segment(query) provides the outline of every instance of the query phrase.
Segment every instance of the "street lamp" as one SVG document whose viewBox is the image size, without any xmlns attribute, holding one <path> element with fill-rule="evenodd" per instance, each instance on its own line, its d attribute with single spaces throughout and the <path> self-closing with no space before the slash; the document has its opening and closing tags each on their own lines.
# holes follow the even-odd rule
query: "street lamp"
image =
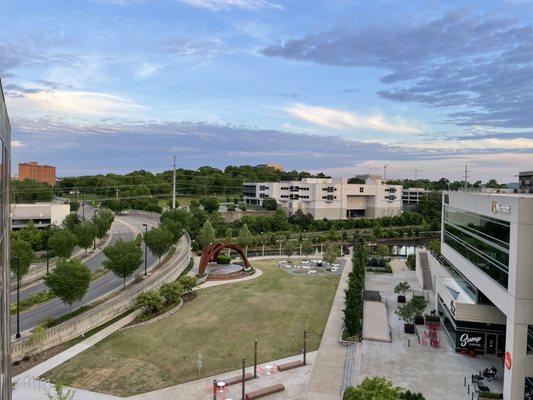
<svg viewBox="0 0 533 400">
<path fill-rule="evenodd" d="M 93 214 L 93 232 L 94 230 L 93 241 L 94 245 L 93 246 L 95 252 L 96 250 L 96 214 L 98 211 L 98 209 L 94 209 Z"/>
<path fill-rule="evenodd" d="M 144 243 L 145 247 L 144 256 L 144 268 L 145 272 L 144 273 L 146 277 L 147 275 L 147 238 L 148 228 L 147 224 L 144 223 L 142 224 L 145 228 L 145 234 Z"/>
<path fill-rule="evenodd" d="M 21 336 L 20 331 L 20 268 L 19 261 L 18 257 L 13 257 L 11 262 L 17 262 L 16 272 L 17 280 L 17 328 L 16 337 L 18 340 Z"/>
</svg>

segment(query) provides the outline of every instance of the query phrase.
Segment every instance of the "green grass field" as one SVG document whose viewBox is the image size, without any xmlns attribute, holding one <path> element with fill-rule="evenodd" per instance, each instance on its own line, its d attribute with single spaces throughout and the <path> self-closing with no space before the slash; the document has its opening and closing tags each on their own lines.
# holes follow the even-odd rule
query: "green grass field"
<svg viewBox="0 0 533 400">
<path fill-rule="evenodd" d="M 252 360 L 254 338 L 259 339 L 259 362 L 265 362 L 301 353 L 303 328 L 309 331 L 308 347 L 309 351 L 317 350 L 327 319 L 339 278 L 332 276 L 295 276 L 280 270 L 273 261 L 258 261 L 253 264 L 264 272 L 263 276 L 253 280 L 200 290 L 194 300 L 185 304 L 176 314 L 150 325 L 117 333 L 46 374 L 45 377 L 56 383 L 121 396 L 128 396 L 193 380 L 198 378 L 197 355 L 202 353 L 203 361 L 202 377 L 239 369 L 242 357 Z"/>
</svg>

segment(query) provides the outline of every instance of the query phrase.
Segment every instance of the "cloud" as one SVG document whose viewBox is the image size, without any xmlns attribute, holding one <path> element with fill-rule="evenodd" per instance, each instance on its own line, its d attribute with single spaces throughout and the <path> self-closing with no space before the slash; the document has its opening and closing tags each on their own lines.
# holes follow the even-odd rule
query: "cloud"
<svg viewBox="0 0 533 400">
<path fill-rule="evenodd" d="M 18 140 L 12 140 L 11 142 L 11 146 L 13 149 L 17 149 L 25 147 L 25 144 L 22 142 Z"/>
<path fill-rule="evenodd" d="M 397 117 L 390 120 L 382 114 L 378 113 L 370 116 L 363 116 L 356 113 L 332 108 L 313 106 L 297 103 L 284 109 L 289 115 L 312 124 L 347 132 L 357 130 L 368 129 L 383 132 L 392 133 L 407 134 L 420 133 L 421 129 Z"/>
<path fill-rule="evenodd" d="M 445 15 L 438 19 L 415 24 L 393 23 L 321 32 L 267 47 L 262 50 L 263 55 L 336 66 L 357 67 L 373 67 L 390 71 L 380 79 L 388 87 L 378 92 L 381 97 L 400 102 L 418 102 L 431 107 L 460 107 L 465 110 L 449 111 L 450 122 L 465 126 L 514 127 L 533 128 L 533 61 L 533 25 L 506 18 L 488 18 L 456 12 Z"/>
<path fill-rule="evenodd" d="M 137 70 L 136 73 L 137 77 L 141 78 L 145 78 L 149 77 L 153 75 L 158 71 L 165 66 L 165 64 L 153 63 L 144 62 Z"/>
<path fill-rule="evenodd" d="M 180 36 L 169 36 L 154 43 L 153 49 L 158 52 L 172 54 L 184 57 L 193 57 L 198 56 L 205 57 L 209 57 L 216 54 L 226 52 L 225 43 L 222 39 L 215 38 L 199 39 Z"/>
<path fill-rule="evenodd" d="M 233 9 L 237 9 L 254 10 L 264 8 L 281 8 L 280 5 L 270 1 L 262 0 L 179 0 L 182 2 L 193 6 L 202 8 L 213 11 Z"/>
<path fill-rule="evenodd" d="M 31 91 L 25 90 L 21 95 L 17 96 L 10 101 L 10 107 L 15 115 L 18 112 L 23 115 L 27 113 L 31 110 L 35 112 L 67 114 L 78 116 L 116 117 L 132 115 L 143 109 L 142 106 L 128 99 L 118 96 L 106 93 L 83 91 L 49 90 L 43 90 Z"/>
</svg>

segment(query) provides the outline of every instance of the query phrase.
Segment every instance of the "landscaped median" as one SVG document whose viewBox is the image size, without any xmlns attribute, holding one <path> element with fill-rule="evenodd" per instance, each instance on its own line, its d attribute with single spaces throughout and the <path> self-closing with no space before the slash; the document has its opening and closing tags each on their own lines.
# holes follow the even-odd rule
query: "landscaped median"
<svg viewBox="0 0 533 400">
<path fill-rule="evenodd" d="M 254 339 L 258 340 L 258 363 L 284 358 L 301 353 L 303 329 L 308 331 L 308 352 L 318 348 L 339 281 L 338 276 L 324 274 L 315 276 L 290 274 L 278 267 L 277 260 L 252 260 L 253 265 L 264 273 L 255 279 L 209 287 L 198 291 L 196 298 L 183 304 L 177 312 L 150 324 L 118 332 L 110 337 L 46 374 L 44 378 L 73 387 L 123 396 L 133 395 L 193 380 L 198 378 L 197 360 L 200 353 L 203 361 L 201 376 L 209 376 L 234 370 L 238 368 L 243 357 L 252 361 Z"/>
<path fill-rule="evenodd" d="M 163 265 L 153 272 L 144 280 L 128 287 L 106 300 L 75 317 L 60 323 L 46 330 L 14 342 L 12 346 L 12 359 L 15 361 L 70 340 L 110 320 L 123 313 L 132 307 L 138 294 L 144 291 L 159 287 L 163 283 L 175 280 L 188 267 L 190 258 L 190 237 L 185 233 L 181 238 L 174 255 Z"/>
</svg>

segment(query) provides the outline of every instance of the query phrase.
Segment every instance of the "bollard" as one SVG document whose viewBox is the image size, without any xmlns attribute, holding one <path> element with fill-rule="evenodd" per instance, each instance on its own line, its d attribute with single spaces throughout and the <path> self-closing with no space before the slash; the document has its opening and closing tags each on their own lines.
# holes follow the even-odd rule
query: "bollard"
<svg viewBox="0 0 533 400">
<path fill-rule="evenodd" d="M 464 377 L 464 387 L 466 387 L 466 377 Z"/>
<path fill-rule="evenodd" d="M 470 394 L 470 382 L 467 387 L 467 394 Z"/>
<path fill-rule="evenodd" d="M 474 400 L 474 392 L 472 392 L 471 396 L 471 400 Z"/>
<path fill-rule="evenodd" d="M 307 347 L 307 331 L 308 330 L 304 329 L 304 333 L 303 350 L 303 365 L 307 365 L 306 359 Z"/>
<path fill-rule="evenodd" d="M 213 384 L 213 400 L 217 400 L 217 381 L 218 380 L 214 379 Z"/>
<path fill-rule="evenodd" d="M 408 339 L 408 347 L 410 347 L 410 339 Z"/>
</svg>

